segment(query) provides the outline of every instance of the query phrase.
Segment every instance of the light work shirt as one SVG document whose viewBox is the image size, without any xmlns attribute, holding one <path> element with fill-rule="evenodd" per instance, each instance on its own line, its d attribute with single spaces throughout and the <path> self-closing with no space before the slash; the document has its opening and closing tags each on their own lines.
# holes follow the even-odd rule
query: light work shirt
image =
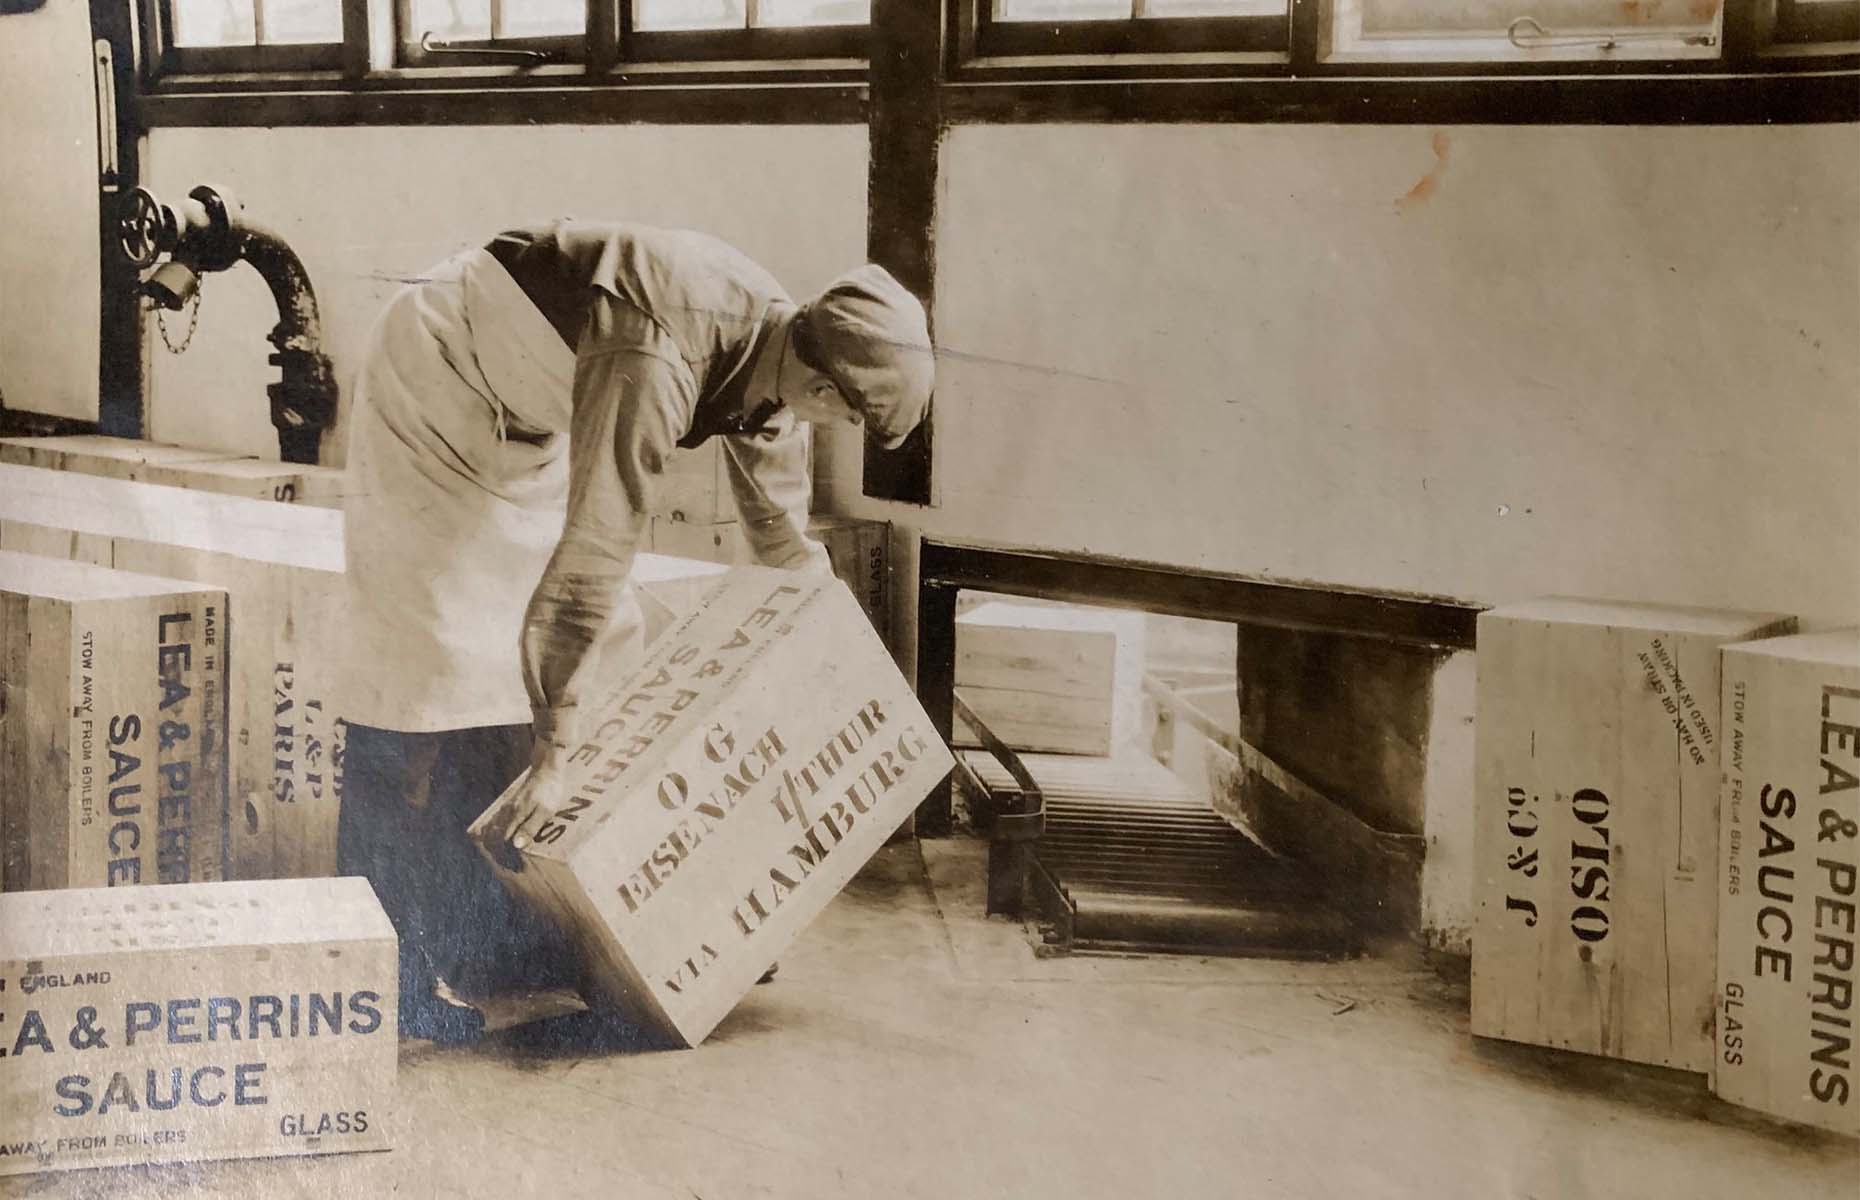
<svg viewBox="0 0 1860 1200">
<path fill-rule="evenodd" d="M 751 365 L 794 308 L 782 287 L 741 253 L 705 235 L 617 223 L 561 222 L 502 234 L 488 246 L 459 254 L 390 301 L 371 338 L 350 416 L 346 547 L 354 664 L 344 696 L 354 720 L 381 728 L 422 731 L 534 721 L 541 735 L 563 742 L 593 677 L 622 673 L 643 648 L 639 610 L 626 581 L 668 460 L 677 448 L 718 436 L 749 553 L 764 566 L 830 569 L 824 548 L 806 537 L 809 493 L 805 428 L 769 397 L 750 395 Z"/>
</svg>

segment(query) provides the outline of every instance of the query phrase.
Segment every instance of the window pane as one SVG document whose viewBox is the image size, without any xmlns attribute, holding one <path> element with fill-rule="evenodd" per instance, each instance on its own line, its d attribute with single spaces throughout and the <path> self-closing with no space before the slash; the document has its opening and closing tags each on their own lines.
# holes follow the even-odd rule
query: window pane
<svg viewBox="0 0 1860 1200">
<path fill-rule="evenodd" d="M 867 24 L 870 20 L 871 0 L 761 0 L 758 15 L 759 25 L 767 27 L 794 27 Z"/>
<path fill-rule="evenodd" d="M 1287 16 L 1289 0 L 1148 0 L 1140 15 L 1153 18 Z"/>
<path fill-rule="evenodd" d="M 1651 31 L 1694 31 L 1711 28 L 1716 22 L 1721 0 L 1638 0 L 1631 2 L 1592 0 L 1360 0 L 1363 35 L 1502 34 L 1519 18 L 1529 18 L 1552 35 L 1600 31 L 1615 32 L 1639 28 Z"/>
<path fill-rule="evenodd" d="M 634 28 L 643 31 L 697 29 L 738 28 L 747 27 L 744 0 L 634 0 Z"/>
<path fill-rule="evenodd" d="M 252 0 L 173 0 L 173 44 L 177 46 L 208 46 L 253 45 L 256 40 L 256 22 Z"/>
<path fill-rule="evenodd" d="M 1122 19 L 1129 18 L 1133 12 L 1133 0 L 995 0 L 994 15 L 997 21 L 1023 21 L 1056 22 L 1060 21 Z"/>
<path fill-rule="evenodd" d="M 263 19 L 263 42 L 267 44 L 298 44 L 339 43 L 342 39 L 341 0 L 261 0 Z"/>
<path fill-rule="evenodd" d="M 407 41 L 418 42 L 429 31 L 437 40 L 482 40 L 490 37 L 490 0 L 412 0 L 410 13 L 411 27 L 406 33 Z"/>
<path fill-rule="evenodd" d="M 504 0 L 502 11 L 502 26 L 498 33 L 500 37 L 511 38 L 543 37 L 585 33 L 587 22 L 585 0 Z"/>
</svg>

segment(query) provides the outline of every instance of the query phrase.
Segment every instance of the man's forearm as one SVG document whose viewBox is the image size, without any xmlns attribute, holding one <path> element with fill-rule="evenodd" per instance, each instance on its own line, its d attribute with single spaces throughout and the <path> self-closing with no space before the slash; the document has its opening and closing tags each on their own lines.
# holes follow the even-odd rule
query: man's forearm
<svg viewBox="0 0 1860 1200">
<path fill-rule="evenodd" d="M 561 728 L 576 712 L 583 671 L 610 623 L 625 584 L 627 564 L 615 559 L 567 561 L 559 551 L 531 598 L 521 639 L 525 679 L 538 737 L 562 745 L 572 732 Z"/>
</svg>

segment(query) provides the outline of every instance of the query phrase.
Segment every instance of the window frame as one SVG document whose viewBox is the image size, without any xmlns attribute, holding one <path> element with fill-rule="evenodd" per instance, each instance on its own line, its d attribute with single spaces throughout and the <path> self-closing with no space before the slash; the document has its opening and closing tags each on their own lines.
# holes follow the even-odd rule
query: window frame
<svg viewBox="0 0 1860 1200">
<path fill-rule="evenodd" d="M 1664 72 L 1688 74 L 1709 73 L 1732 60 L 1728 28 L 1739 0 L 1722 0 L 1718 19 L 1706 45 L 1687 44 L 1701 34 L 1680 34 L 1645 42 L 1635 35 L 1621 54 L 1559 53 L 1552 47 L 1497 54 L 1470 52 L 1474 45 L 1489 46 L 1493 39 L 1440 34 L 1432 40 L 1435 45 L 1465 44 L 1469 52 L 1460 56 L 1444 53 L 1399 53 L 1399 39 L 1389 39 L 1387 52 L 1373 49 L 1374 38 L 1346 45 L 1336 21 L 1337 9 L 1348 0 L 1325 0 L 1318 51 L 1319 61 L 1328 69 L 1413 74 L 1465 72 L 1582 75 L 1637 74 Z M 1417 47 L 1428 39 L 1418 36 L 1408 40 Z M 1633 48 L 1643 44 L 1649 47 L 1645 52 Z"/>
<path fill-rule="evenodd" d="M 1290 46 L 1290 0 L 1286 0 L 1282 14 L 1246 16 L 1170 17 L 1137 16 L 1073 21 L 999 21 L 992 15 L 996 0 L 966 0 L 961 6 L 967 10 L 965 37 L 977 57 L 1003 59 L 1039 56 L 1101 56 L 1284 53 Z"/>
<path fill-rule="evenodd" d="M 145 56 L 157 76 L 179 75 L 280 74 L 340 69 L 347 39 L 348 2 L 342 3 L 344 27 L 342 39 L 336 42 L 272 45 L 260 44 L 233 46 L 181 46 L 174 44 L 173 0 L 138 0 L 138 14 L 144 35 Z M 258 0 L 253 0 L 256 21 Z"/>
<path fill-rule="evenodd" d="M 1229 46 L 1261 45 L 1260 23 L 1272 22 L 1280 49 L 1160 50 L 1153 45 L 1120 52 L 1079 44 L 1062 53 L 984 54 L 1019 47 L 981 40 L 983 0 L 874 0 L 873 21 L 864 25 L 638 32 L 623 28 L 630 6 L 618 0 L 591 0 L 583 54 L 546 61 L 401 61 L 396 0 L 343 0 L 344 42 L 335 58 L 326 45 L 305 56 L 299 47 L 173 48 L 162 47 L 164 0 L 92 0 L 142 15 L 135 116 L 140 126 L 509 123 L 870 124 L 890 77 L 871 60 L 870 47 L 885 53 L 904 27 L 932 64 L 931 94 L 938 124 L 1084 122 L 1416 123 L 1420 122 L 1621 124 L 1840 121 L 1860 119 L 1860 44 L 1780 43 L 1770 20 L 1783 0 L 1726 0 L 1718 55 L 1713 58 L 1497 62 L 1339 61 L 1328 52 L 1330 0 L 1287 0 L 1287 18 L 1126 18 L 1161 22 L 1242 21 L 1256 25 L 1252 39 L 1224 39 Z"/>
<path fill-rule="evenodd" d="M 820 26 L 631 31 L 631 0 L 589 0 L 586 32 L 552 37 L 460 40 L 448 44 L 460 50 L 514 51 L 507 56 L 423 52 L 401 33 L 411 9 L 405 0 L 343 0 L 343 42 L 302 46 L 175 47 L 171 37 L 170 0 L 119 0 L 137 11 L 143 92 L 149 98 L 221 92 L 244 95 L 287 87 L 319 91 L 340 87 L 358 91 L 467 87 L 488 91 L 542 87 L 617 87 L 676 83 L 702 86 L 815 83 L 830 89 L 828 121 L 848 119 L 843 86 L 863 83 L 871 24 Z M 743 96 L 745 109 L 753 106 L 754 97 Z"/>
<path fill-rule="evenodd" d="M 1769 6 L 1774 12 L 1770 35 L 1771 46 L 1824 46 L 1860 42 L 1860 0 L 1841 0 L 1837 3 L 1803 5 L 1799 0 L 1771 0 Z"/>
<path fill-rule="evenodd" d="M 595 18 L 595 5 L 588 3 L 583 29 L 576 33 L 529 37 L 496 37 L 449 40 L 441 47 L 427 48 L 413 29 L 412 10 L 413 0 L 392 0 L 393 42 L 393 65 L 398 68 L 417 69 L 558 64 L 576 64 L 582 62 L 590 44 L 589 32 Z M 492 0 L 493 21 L 500 1 Z"/>
</svg>

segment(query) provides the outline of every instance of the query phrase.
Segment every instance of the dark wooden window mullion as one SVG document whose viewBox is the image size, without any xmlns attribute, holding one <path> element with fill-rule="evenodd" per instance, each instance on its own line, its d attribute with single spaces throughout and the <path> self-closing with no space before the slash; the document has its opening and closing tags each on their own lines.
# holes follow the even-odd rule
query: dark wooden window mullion
<svg viewBox="0 0 1860 1200">
<path fill-rule="evenodd" d="M 631 29 L 631 0 L 587 0 L 586 64 L 589 75 L 598 77 L 612 70 L 618 60 L 623 27 Z"/>
<path fill-rule="evenodd" d="M 1290 24 L 1288 38 L 1291 71 L 1296 75 L 1309 74 L 1323 55 L 1323 6 L 1335 0 L 1291 0 L 1288 17 Z"/>
<path fill-rule="evenodd" d="M 380 0 L 342 0 L 342 67 L 345 78 L 352 80 L 364 78 L 374 69 L 391 65 L 393 5 L 380 4 Z"/>
<path fill-rule="evenodd" d="M 138 296 L 139 273 L 121 251 L 117 227 L 118 207 L 129 192 L 140 184 L 139 137 L 135 99 L 140 74 L 135 14 L 128 0 L 89 0 L 92 39 L 106 42 L 110 48 L 115 111 L 100 113 L 100 137 L 106 133 L 105 124 L 114 124 L 115 163 L 113 177 L 99 179 L 99 303 L 98 429 L 108 435 L 136 438 L 146 435 L 142 318 Z M 148 42 L 140 49 L 150 56 L 158 43 Z"/>
<path fill-rule="evenodd" d="M 941 49 L 945 23 L 944 0 L 873 0 L 870 36 L 869 98 L 868 258 L 889 270 L 927 306 L 934 329 L 935 217 L 942 92 Z M 863 453 L 863 493 L 874 498 L 925 505 L 931 502 L 933 415 L 895 451 L 887 451 L 868 439 Z"/>
</svg>

